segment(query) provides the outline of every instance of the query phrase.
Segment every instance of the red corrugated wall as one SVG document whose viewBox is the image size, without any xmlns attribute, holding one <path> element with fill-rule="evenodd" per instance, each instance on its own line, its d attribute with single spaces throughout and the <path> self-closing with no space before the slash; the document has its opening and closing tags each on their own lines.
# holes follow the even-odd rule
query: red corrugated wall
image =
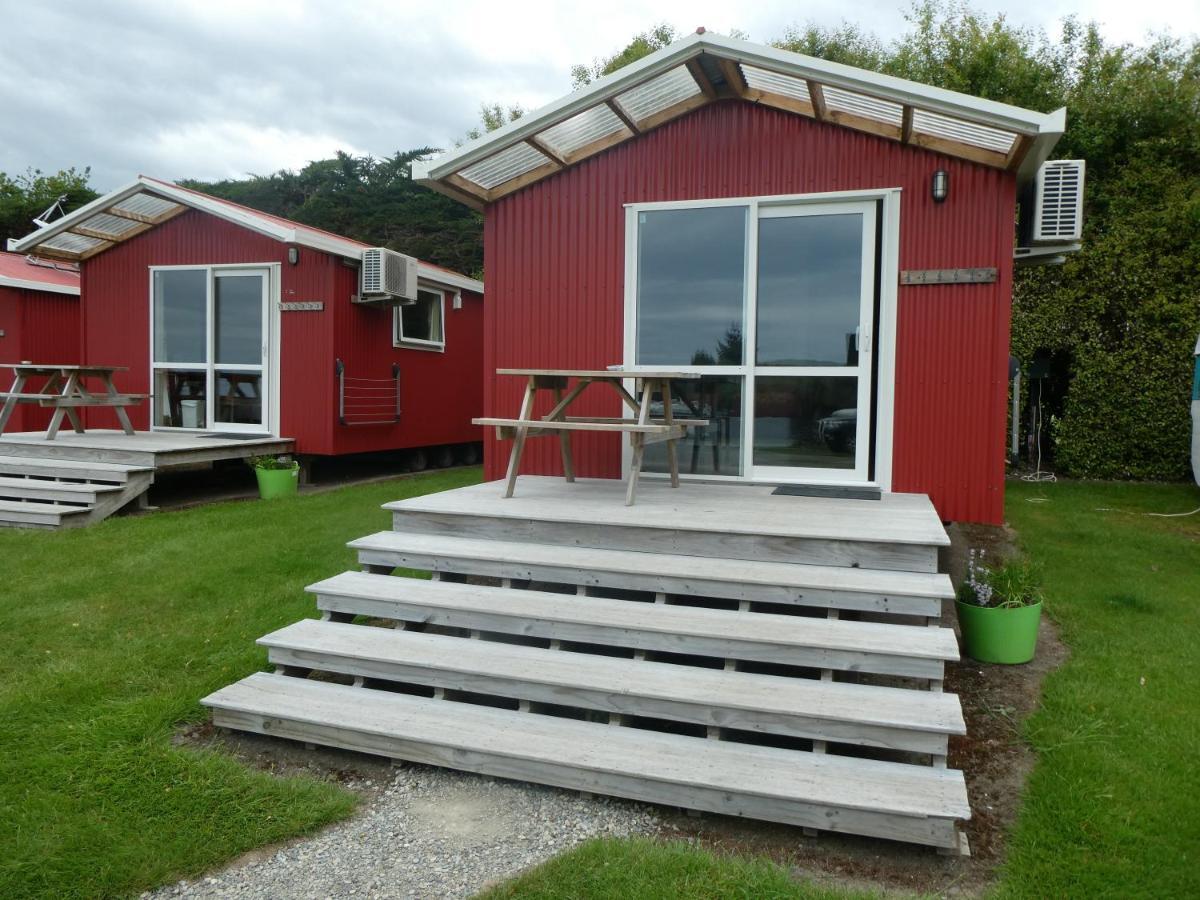
<svg viewBox="0 0 1200 900">
<path fill-rule="evenodd" d="M 52 292 L 0 287 L 0 330 L 5 334 L 0 340 L 0 363 L 13 363 L 26 360 L 38 363 L 78 363 L 80 359 L 80 302 L 78 296 Z M 16 409 L 5 430 L 9 432 L 45 429 L 53 412 L 22 403 Z M 12 371 L 0 368 L 0 390 L 8 390 L 11 384 Z"/>
<path fill-rule="evenodd" d="M 299 453 L 323 455 L 391 449 L 480 439 L 479 431 L 468 422 L 480 407 L 482 300 L 467 294 L 462 312 L 447 311 L 448 335 L 447 354 L 393 349 L 390 313 L 352 306 L 350 297 L 357 292 L 357 271 L 335 256 L 301 247 L 298 265 L 287 264 L 288 245 L 199 211 L 190 211 L 83 263 L 82 281 L 84 353 L 87 363 L 125 365 L 131 370 L 118 376 L 117 387 L 135 393 L 149 393 L 149 270 L 150 266 L 249 263 L 280 263 L 282 301 L 324 301 L 324 310 L 280 312 L 280 434 L 295 439 Z M 393 360 L 401 363 L 405 387 L 405 415 L 400 427 L 349 427 L 338 425 L 334 362 L 340 354 L 352 375 L 361 372 L 364 377 L 387 376 Z M 115 415 L 107 411 L 93 411 L 88 423 L 95 427 L 116 427 Z M 136 428 L 149 427 L 148 405 L 130 411 Z M 422 391 L 449 398 L 443 405 L 427 404 Z M 469 386 L 455 393 L 449 386 L 460 381 Z"/>
<path fill-rule="evenodd" d="M 893 490 L 928 492 L 945 520 L 1002 522 L 1006 394 L 1015 184 L 1011 174 L 757 105 L 728 100 L 708 106 L 490 205 L 485 218 L 485 249 L 488 286 L 485 371 L 507 366 L 593 368 L 623 361 L 624 203 L 901 187 L 900 269 L 996 267 L 1000 274 L 996 284 L 899 287 Z M 615 477 L 620 474 L 620 444 L 614 436 L 576 435 L 576 467 L 583 476 Z M 511 416 L 517 411 L 521 386 L 516 379 L 491 376 L 484 381 L 486 414 Z M 522 472 L 559 474 L 558 442 L 536 440 L 528 446 Z M 489 438 L 485 444 L 487 478 L 501 477 L 510 445 Z M 944 204 L 930 199 L 930 178 L 938 167 L 950 172 L 950 196 Z M 617 415 L 617 403 L 597 392 L 590 409 L 596 415 Z"/>
</svg>

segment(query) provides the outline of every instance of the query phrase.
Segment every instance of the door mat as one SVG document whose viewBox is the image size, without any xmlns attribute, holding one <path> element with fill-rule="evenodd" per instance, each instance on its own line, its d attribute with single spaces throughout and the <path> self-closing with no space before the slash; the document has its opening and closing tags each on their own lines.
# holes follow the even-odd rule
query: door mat
<svg viewBox="0 0 1200 900">
<path fill-rule="evenodd" d="M 780 485 L 773 491 L 773 495 L 816 497 L 836 499 L 869 500 L 881 500 L 881 492 L 879 488 L 871 487 L 855 487 L 808 485 Z"/>
</svg>

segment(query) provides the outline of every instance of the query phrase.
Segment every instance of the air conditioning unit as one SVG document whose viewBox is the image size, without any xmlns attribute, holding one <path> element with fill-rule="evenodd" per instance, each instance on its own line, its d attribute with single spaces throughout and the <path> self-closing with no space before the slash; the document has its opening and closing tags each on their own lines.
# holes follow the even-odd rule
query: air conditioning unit
<svg viewBox="0 0 1200 900">
<path fill-rule="evenodd" d="M 354 302 L 390 305 L 404 305 L 416 302 L 418 286 L 418 261 L 414 258 L 386 248 L 371 248 L 363 251 L 360 272 L 360 292 Z"/>
<path fill-rule="evenodd" d="M 1045 162 L 1039 170 L 1036 181 L 1036 196 L 1033 223 L 1032 242 L 1037 243 L 1079 241 L 1082 235 L 1083 204 L 1085 165 L 1085 160 L 1059 160 Z"/>
</svg>

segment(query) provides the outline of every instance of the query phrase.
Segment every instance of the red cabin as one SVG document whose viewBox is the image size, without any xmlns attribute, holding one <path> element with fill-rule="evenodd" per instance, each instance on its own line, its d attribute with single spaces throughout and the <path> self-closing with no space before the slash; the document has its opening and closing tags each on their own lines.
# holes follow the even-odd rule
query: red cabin
<svg viewBox="0 0 1200 900">
<path fill-rule="evenodd" d="M 13 245 L 80 265 L 82 293 L 75 325 L 81 363 L 129 367 L 117 377 L 122 392 L 149 394 L 149 402 L 130 410 L 135 428 L 166 432 L 274 436 L 293 440 L 300 456 L 325 456 L 409 448 L 452 448 L 463 459 L 472 459 L 481 436 L 470 420 L 482 406 L 483 283 L 475 278 L 141 175 L 137 180 L 58 220 Z M 88 410 L 88 430 L 117 427 L 112 410 Z M 22 353 L 38 362 L 49 352 L 39 347 Z M 364 291 L 364 258 L 372 283 Z"/>
<path fill-rule="evenodd" d="M 1 364 L 28 361 L 43 361 L 59 364 L 74 364 L 80 361 L 80 272 L 74 264 L 41 259 L 16 253 L 0 252 L 0 378 L 8 374 Z M 22 404 L 13 410 L 8 426 L 13 431 L 45 429 L 52 411 Z M 9 387 L 5 382 L 0 390 Z"/>
<path fill-rule="evenodd" d="M 1019 189 L 1042 185 L 1045 161 L 1065 126 L 1065 110 L 1044 114 L 701 32 L 416 169 L 419 181 L 484 211 L 488 279 L 485 416 L 509 416 L 518 408 L 520 383 L 493 374 L 497 368 L 594 369 L 615 366 L 696 367 L 706 376 L 675 400 L 678 415 L 711 421 L 683 447 L 682 470 L 693 478 L 928 493 L 944 520 L 1002 521 L 1015 208 Z M 629 464 L 617 435 L 577 435 L 576 470 L 583 476 L 618 477 Z M 1078 234 L 1077 182 L 1065 186 L 1057 231 L 1039 216 L 1032 257 L 1070 251 Z M 560 473 L 558 446 L 542 441 L 528 449 L 524 473 Z M 509 447 L 490 438 L 484 445 L 487 477 L 502 476 Z M 617 398 L 598 394 L 589 416 L 619 415 Z M 663 472 L 662 454 L 646 464 Z"/>
</svg>

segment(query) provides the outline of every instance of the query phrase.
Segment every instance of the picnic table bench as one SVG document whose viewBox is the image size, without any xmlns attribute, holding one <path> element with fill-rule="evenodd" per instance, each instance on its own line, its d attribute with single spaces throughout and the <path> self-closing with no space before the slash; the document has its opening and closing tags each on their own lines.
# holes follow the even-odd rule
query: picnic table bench
<svg viewBox="0 0 1200 900">
<path fill-rule="evenodd" d="M 19 363 L 4 365 L 14 372 L 14 381 L 9 391 L 0 393 L 3 405 L 0 409 L 0 434 L 2 434 L 17 405 L 21 402 L 55 410 L 45 435 L 47 440 L 54 440 L 65 415 L 76 433 L 86 433 L 76 410 L 82 407 L 103 407 L 114 408 L 125 433 L 131 435 L 135 433 L 125 408 L 140 403 L 148 397 L 144 394 L 119 393 L 113 382 L 113 374 L 128 371 L 128 367 L 93 365 L 55 365 Z M 86 382 L 90 378 L 99 379 L 103 385 L 103 393 L 97 393 L 88 389 Z M 26 390 L 29 380 L 39 378 L 44 379 L 40 390 Z"/>
<path fill-rule="evenodd" d="M 506 498 L 513 495 L 525 442 L 529 437 L 559 436 L 565 480 L 575 481 L 574 466 L 570 438 L 572 431 L 628 434 L 633 452 L 626 495 L 626 505 L 633 505 L 647 445 L 666 441 L 671 487 L 679 486 L 677 441 L 686 435 L 688 428 L 708 425 L 705 419 L 677 419 L 673 417 L 671 384 L 672 380 L 700 378 L 699 373 L 680 370 L 651 369 L 561 370 L 535 369 L 498 369 L 496 374 L 526 378 L 526 388 L 518 418 L 479 417 L 472 420 L 474 424 L 495 427 L 498 439 L 513 439 L 504 494 Z M 567 411 L 589 385 L 594 383 L 609 384 L 634 414 L 634 418 L 582 416 L 567 416 Z M 532 417 L 537 390 L 552 390 L 555 404 L 551 411 L 540 419 Z M 652 418 L 651 405 L 655 394 L 661 395 L 663 406 L 661 418 Z M 629 379 L 635 380 L 632 393 L 622 382 Z M 568 390 L 570 380 L 577 382 Z"/>
</svg>

